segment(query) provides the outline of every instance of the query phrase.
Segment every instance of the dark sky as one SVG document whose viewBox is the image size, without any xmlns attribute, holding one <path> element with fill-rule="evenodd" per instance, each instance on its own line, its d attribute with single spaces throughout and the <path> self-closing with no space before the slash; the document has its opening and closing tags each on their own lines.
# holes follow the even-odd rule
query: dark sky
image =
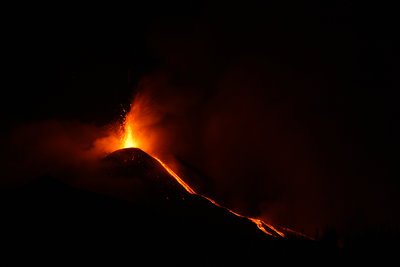
<svg viewBox="0 0 400 267">
<path fill-rule="evenodd" d="M 395 210 L 399 203 L 398 192 L 399 184 L 396 158 L 399 132 L 397 112 L 398 61 L 395 57 L 394 37 L 396 33 L 394 8 L 383 3 L 368 4 L 351 1 L 311 1 L 306 4 L 300 1 L 271 4 L 264 1 L 246 1 L 242 3 L 167 3 L 147 2 L 116 10 L 107 7 L 57 6 L 45 11 L 44 7 L 11 8 L 2 32 L 4 76 L 2 90 L 3 135 L 19 126 L 51 119 L 58 121 L 75 121 L 103 126 L 120 119 L 122 107 L 127 108 L 136 92 L 142 90 L 152 98 L 163 113 L 161 127 L 170 140 L 159 145 L 166 151 L 205 174 L 205 181 L 196 181 L 199 189 L 232 207 L 256 215 L 267 216 L 278 222 L 313 234 L 314 229 L 330 225 L 343 229 L 351 229 L 361 224 L 369 225 L 399 223 Z"/>
</svg>

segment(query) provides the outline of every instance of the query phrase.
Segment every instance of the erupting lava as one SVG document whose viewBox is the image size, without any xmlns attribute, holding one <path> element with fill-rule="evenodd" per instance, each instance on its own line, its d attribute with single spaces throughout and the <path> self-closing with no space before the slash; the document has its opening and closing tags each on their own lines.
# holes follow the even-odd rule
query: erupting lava
<svg viewBox="0 0 400 267">
<path fill-rule="evenodd" d="M 138 146 L 136 145 L 138 144 L 134 143 L 134 139 L 132 135 L 132 122 L 126 118 L 124 123 L 123 128 L 124 135 L 122 143 L 123 143 L 123 147 L 121 148 L 136 147 Z"/>
<path fill-rule="evenodd" d="M 167 165 L 154 155 L 150 154 L 147 148 L 149 148 L 149 142 L 142 137 L 144 136 L 140 134 L 140 124 L 138 120 L 139 117 L 146 117 L 149 111 L 143 105 L 143 100 L 136 98 L 132 108 L 130 112 L 126 114 L 126 116 L 122 126 L 122 135 L 120 145 L 120 149 L 133 147 L 142 149 L 144 151 L 159 162 L 172 177 L 185 189 L 188 193 L 200 196 L 206 199 L 216 206 L 223 208 L 235 215 L 242 218 L 245 218 L 256 224 L 259 229 L 268 235 L 276 237 L 285 237 L 285 234 L 274 227 L 272 225 L 268 224 L 260 219 L 252 218 L 239 214 L 227 208 L 220 205 L 210 198 L 203 195 L 197 193 L 181 178 L 171 169 Z"/>
</svg>

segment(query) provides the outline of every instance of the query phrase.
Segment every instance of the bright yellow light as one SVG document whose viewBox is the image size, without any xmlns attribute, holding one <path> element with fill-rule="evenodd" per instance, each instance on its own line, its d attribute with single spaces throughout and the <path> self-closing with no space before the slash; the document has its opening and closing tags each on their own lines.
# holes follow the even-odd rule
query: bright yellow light
<svg viewBox="0 0 400 267">
<path fill-rule="evenodd" d="M 123 148 L 137 147 L 137 145 L 134 141 L 132 133 L 131 125 L 130 124 L 126 124 L 125 126 L 124 133 L 123 144 Z"/>
</svg>

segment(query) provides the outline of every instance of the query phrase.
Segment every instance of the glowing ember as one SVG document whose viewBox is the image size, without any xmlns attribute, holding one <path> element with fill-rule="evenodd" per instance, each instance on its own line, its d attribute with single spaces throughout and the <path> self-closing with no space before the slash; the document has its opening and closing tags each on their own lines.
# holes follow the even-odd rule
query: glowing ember
<svg viewBox="0 0 400 267">
<path fill-rule="evenodd" d="M 200 196 L 206 199 L 216 206 L 223 208 L 235 215 L 242 218 L 245 218 L 256 224 L 258 228 L 266 234 L 272 236 L 278 236 L 285 237 L 285 234 L 260 219 L 252 218 L 239 214 L 227 208 L 222 206 L 211 199 L 207 197 L 197 193 L 172 170 L 163 162 L 158 158 L 145 150 L 150 144 L 143 142 L 144 140 L 138 136 L 138 139 L 136 139 L 139 131 L 136 121 L 140 115 L 138 116 L 137 112 L 143 110 L 143 107 L 141 107 L 142 101 L 135 101 L 132 109 L 126 116 L 123 125 L 123 135 L 121 139 L 120 149 L 125 148 L 130 148 L 132 147 L 141 149 L 159 162 L 170 175 L 183 187 L 188 193 Z M 138 147 L 138 143 L 141 143 L 140 147 Z M 142 144 L 147 144 L 145 145 L 142 148 Z"/>
</svg>

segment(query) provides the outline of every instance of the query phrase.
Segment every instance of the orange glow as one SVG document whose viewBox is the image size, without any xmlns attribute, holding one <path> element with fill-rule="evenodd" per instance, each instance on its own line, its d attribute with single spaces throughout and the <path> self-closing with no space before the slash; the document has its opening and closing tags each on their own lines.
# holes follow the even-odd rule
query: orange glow
<svg viewBox="0 0 400 267">
<path fill-rule="evenodd" d="M 131 110 L 125 114 L 125 116 L 121 126 L 120 148 L 127 148 L 132 147 L 139 148 L 147 153 L 157 154 L 157 145 L 160 140 L 160 133 L 153 127 L 158 124 L 161 119 L 160 115 L 157 110 L 157 108 L 152 108 L 154 105 L 149 98 L 139 93 L 135 98 L 131 106 Z"/>
<path fill-rule="evenodd" d="M 254 223 L 261 231 L 268 235 L 276 237 L 278 236 L 285 237 L 285 234 L 260 219 L 247 217 L 220 205 L 210 198 L 197 193 L 180 177 L 162 161 L 157 157 L 149 153 L 154 152 L 154 139 L 152 139 L 146 128 L 149 122 L 154 122 L 154 115 L 146 105 L 148 102 L 139 96 L 135 100 L 131 110 L 126 114 L 125 119 L 122 125 L 122 136 L 120 139 L 120 144 L 119 149 L 132 147 L 139 148 L 144 151 L 158 161 L 165 170 L 189 193 L 194 195 L 198 195 L 206 199 L 215 205 L 228 211 L 236 216 L 247 219 Z"/>
<path fill-rule="evenodd" d="M 133 147 L 137 147 L 137 145 L 134 141 L 133 135 L 132 131 L 133 131 L 132 123 L 126 117 L 125 125 L 124 125 L 122 142 L 123 146 L 121 147 L 126 148 Z"/>
<path fill-rule="evenodd" d="M 153 156 L 167 171 L 171 176 L 175 178 L 178 183 L 183 187 L 184 187 L 187 192 L 191 194 L 196 194 L 196 192 L 188 185 L 174 172 L 164 163 L 159 159 L 158 158 Z"/>
</svg>

